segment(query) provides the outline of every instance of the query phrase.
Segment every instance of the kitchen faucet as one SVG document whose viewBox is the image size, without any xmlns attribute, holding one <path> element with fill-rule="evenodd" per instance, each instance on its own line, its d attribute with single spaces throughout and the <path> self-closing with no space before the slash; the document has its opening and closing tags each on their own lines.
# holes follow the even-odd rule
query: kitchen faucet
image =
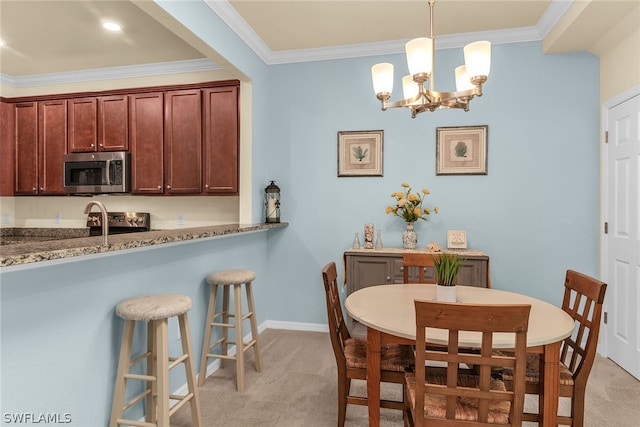
<svg viewBox="0 0 640 427">
<path fill-rule="evenodd" d="M 106 209 L 103 203 L 97 201 L 91 200 L 86 206 L 84 212 L 85 214 L 89 214 L 93 205 L 97 206 L 100 209 L 102 218 L 102 227 L 103 245 L 108 245 L 108 217 Z"/>
</svg>

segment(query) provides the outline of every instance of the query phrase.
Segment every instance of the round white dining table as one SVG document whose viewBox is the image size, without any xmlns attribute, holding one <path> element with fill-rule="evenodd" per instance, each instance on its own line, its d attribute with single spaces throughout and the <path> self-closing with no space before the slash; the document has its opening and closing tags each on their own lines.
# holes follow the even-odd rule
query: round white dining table
<svg viewBox="0 0 640 427">
<path fill-rule="evenodd" d="M 370 426 L 378 426 L 380 413 L 380 346 L 386 343 L 415 343 L 416 330 L 414 300 L 436 300 L 436 284 L 406 284 L 378 285 L 359 289 L 348 296 L 345 301 L 345 307 L 351 318 L 367 327 L 367 389 Z M 574 331 L 574 322 L 570 315 L 558 307 L 541 300 L 526 295 L 493 289 L 465 286 L 457 286 L 457 302 L 479 304 L 530 304 L 531 308 L 527 336 L 527 351 L 541 353 L 541 390 L 540 403 L 541 427 L 557 426 L 557 418 L 559 383 L 559 353 L 561 341 Z M 462 345 L 472 348 L 481 346 L 480 333 L 467 332 L 461 335 Z M 447 331 L 434 329 L 429 329 L 427 335 L 429 342 L 435 344 L 447 344 Z M 514 348 L 513 335 L 494 334 L 494 348 Z"/>
</svg>

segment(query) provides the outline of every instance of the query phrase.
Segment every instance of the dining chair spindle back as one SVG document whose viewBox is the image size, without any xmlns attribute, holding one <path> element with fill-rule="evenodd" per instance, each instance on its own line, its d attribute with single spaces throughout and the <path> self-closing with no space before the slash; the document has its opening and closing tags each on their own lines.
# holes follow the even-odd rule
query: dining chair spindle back
<svg viewBox="0 0 640 427">
<path fill-rule="evenodd" d="M 367 406 L 368 402 L 366 397 L 355 396 L 350 394 L 351 379 L 366 380 L 366 350 L 367 346 L 366 339 L 351 336 L 346 324 L 342 311 L 338 288 L 336 264 L 330 261 L 322 270 L 322 274 L 325 290 L 329 332 L 336 361 L 338 374 L 338 427 L 344 427 L 347 403 Z M 380 377 L 382 382 L 403 384 L 405 368 L 412 365 L 415 361 L 411 346 L 391 344 L 383 346 L 381 356 L 381 368 Z M 380 407 L 403 410 L 404 406 L 403 401 L 380 400 Z"/>
<path fill-rule="evenodd" d="M 562 309 L 574 319 L 576 327 L 573 334 L 562 342 L 560 358 L 560 377 L 559 396 L 571 398 L 571 417 L 558 415 L 558 423 L 575 427 L 584 427 L 584 410 L 586 386 L 591 369 L 595 359 L 603 305 L 607 284 L 584 274 L 571 270 L 567 270 L 565 279 Z M 527 354 L 526 394 L 540 394 L 540 358 L 538 354 Z M 539 422 L 539 413 L 524 413 L 524 421 Z M 508 387 L 513 373 L 508 369 L 503 372 L 503 377 L 507 382 Z"/>
<path fill-rule="evenodd" d="M 433 278 L 427 279 L 425 276 L 426 268 L 434 268 L 434 255 L 425 253 L 415 252 L 417 253 L 409 252 L 404 252 L 402 257 L 403 263 L 403 277 L 404 283 L 436 283 L 435 272 Z M 418 274 L 410 274 L 413 272 Z M 417 280 L 413 279 L 417 276 Z"/>
<path fill-rule="evenodd" d="M 405 377 L 405 410 L 404 414 L 405 426 L 457 426 L 471 424 L 475 426 L 500 424 L 512 426 L 521 426 L 525 391 L 526 337 L 531 306 L 523 304 L 505 305 L 465 304 L 415 300 L 416 328 L 416 357 L 415 372 L 406 372 Z M 493 352 L 493 335 L 497 332 L 514 335 L 515 348 L 512 355 L 500 355 Z M 429 339 L 427 327 L 448 330 L 448 342 L 441 347 L 425 346 Z M 501 367 L 511 367 L 515 374 L 512 390 L 507 390 L 502 380 L 494 377 Z M 472 349 L 465 349 L 464 338 L 468 333 L 482 333 L 482 344 L 479 352 Z M 426 362 L 446 362 L 446 368 L 425 366 Z M 473 367 L 465 370 L 464 365 Z"/>
</svg>

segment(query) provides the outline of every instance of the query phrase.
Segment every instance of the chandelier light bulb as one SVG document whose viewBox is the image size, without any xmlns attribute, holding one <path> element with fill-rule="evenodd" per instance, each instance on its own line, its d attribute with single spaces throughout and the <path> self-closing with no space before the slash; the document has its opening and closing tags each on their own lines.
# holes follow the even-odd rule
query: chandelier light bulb
<svg viewBox="0 0 640 427">
<path fill-rule="evenodd" d="M 465 64 L 467 68 L 467 72 L 470 78 L 478 76 L 488 76 L 490 71 L 491 55 L 491 44 L 487 41 L 478 41 L 469 44 L 464 47 L 464 52 Z"/>
<path fill-rule="evenodd" d="M 433 41 L 431 38 L 423 37 L 411 40 L 405 44 L 405 48 L 409 72 L 411 75 L 422 74 L 431 74 L 432 70 L 432 63 Z"/>
<path fill-rule="evenodd" d="M 417 83 L 413 79 L 412 75 L 407 75 L 402 78 L 403 94 L 405 100 L 413 98 L 417 96 L 419 92 L 419 87 Z"/>
<path fill-rule="evenodd" d="M 380 63 L 375 65 L 371 68 L 374 91 L 377 95 L 383 93 L 391 95 L 393 88 L 393 81 L 394 69 L 393 64 L 389 63 Z"/>
<path fill-rule="evenodd" d="M 470 90 L 474 89 L 474 85 L 471 81 L 466 69 L 465 64 L 456 68 L 455 71 L 456 91 L 463 91 Z"/>
</svg>

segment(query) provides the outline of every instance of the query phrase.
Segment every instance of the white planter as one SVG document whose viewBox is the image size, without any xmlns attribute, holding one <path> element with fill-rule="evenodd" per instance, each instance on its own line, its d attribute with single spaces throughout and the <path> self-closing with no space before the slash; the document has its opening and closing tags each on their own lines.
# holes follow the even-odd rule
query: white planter
<svg viewBox="0 0 640 427">
<path fill-rule="evenodd" d="M 456 302 L 456 290 L 457 286 L 448 286 L 436 285 L 436 300 L 442 302 Z"/>
</svg>

